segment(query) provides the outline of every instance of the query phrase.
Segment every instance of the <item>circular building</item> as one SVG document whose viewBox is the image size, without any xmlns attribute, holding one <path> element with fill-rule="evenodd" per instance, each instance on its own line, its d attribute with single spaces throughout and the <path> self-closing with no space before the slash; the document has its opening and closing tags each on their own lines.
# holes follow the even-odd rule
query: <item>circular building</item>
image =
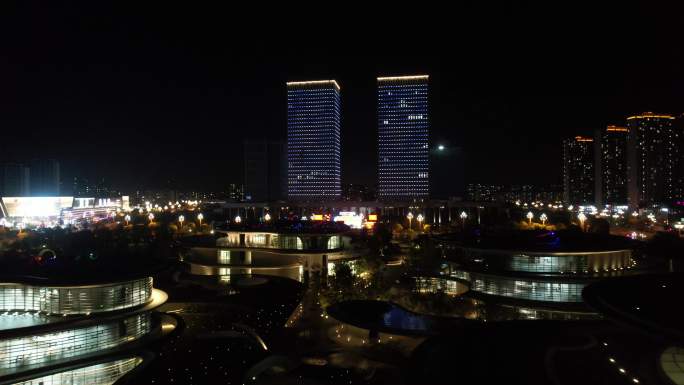
<svg viewBox="0 0 684 385">
<path fill-rule="evenodd" d="M 139 356 L 120 357 L 112 361 L 104 359 L 138 345 L 161 331 L 159 319 L 153 315 L 153 310 L 166 301 L 166 293 L 153 288 L 153 278 L 148 275 L 113 277 L 101 274 L 84 277 L 64 276 L 21 276 L 3 277 L 0 286 L 0 381 L 10 380 L 21 383 L 40 383 L 39 378 L 54 379 L 60 378 L 87 379 L 86 383 L 112 383 L 106 379 L 125 374 L 143 361 Z"/>
<path fill-rule="evenodd" d="M 182 259 L 189 267 L 189 272 L 193 275 L 218 276 L 221 282 L 230 282 L 230 276 L 247 275 L 270 275 L 302 281 L 305 272 L 324 271 L 328 269 L 328 263 L 355 258 L 350 246 L 350 239 L 345 233 L 350 229 L 343 224 L 327 222 L 282 222 L 271 224 L 252 224 L 242 225 L 228 224 L 215 230 L 215 239 L 209 239 L 213 244 L 198 246 L 189 246 L 182 255 Z"/>
<path fill-rule="evenodd" d="M 469 281 L 471 292 L 485 299 L 494 299 L 498 302 L 518 304 L 541 304 L 583 308 L 582 291 L 588 284 L 603 278 L 632 274 L 637 265 L 632 252 L 632 245 L 629 240 L 619 237 L 564 231 L 516 231 L 507 233 L 489 234 L 458 238 L 443 237 L 438 240 L 447 261 L 445 274 Z"/>
</svg>

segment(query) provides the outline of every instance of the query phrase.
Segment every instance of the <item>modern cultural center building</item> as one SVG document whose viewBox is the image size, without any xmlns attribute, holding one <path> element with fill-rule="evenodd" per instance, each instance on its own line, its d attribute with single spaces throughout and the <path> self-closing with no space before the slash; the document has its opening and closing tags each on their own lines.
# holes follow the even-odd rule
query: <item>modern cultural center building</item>
<svg viewBox="0 0 684 385">
<path fill-rule="evenodd" d="M 274 224 L 250 225 L 231 225 L 215 229 L 215 239 L 212 245 L 201 247 L 192 247 L 185 253 L 183 260 L 189 266 L 191 275 L 210 275 L 219 276 L 224 281 L 229 281 L 231 275 L 273 275 L 303 281 L 305 272 L 315 272 L 326 271 L 331 262 L 353 259 L 356 255 L 351 248 L 351 241 L 347 233 L 350 228 L 343 223 L 319 221 L 302 221 L 300 222 L 283 222 Z"/>
<path fill-rule="evenodd" d="M 66 280 L 55 275 L 46 277 L 4 277 L 0 286 L 0 383 L 39 384 L 65 383 L 74 384 L 111 384 L 142 363 L 146 359 L 139 349 L 144 342 L 160 335 L 162 321 L 152 311 L 167 300 L 167 294 L 153 287 L 153 279 L 149 276 L 130 276 L 117 279 L 103 279 L 95 278 Z"/>
<path fill-rule="evenodd" d="M 479 294 L 483 297 L 491 296 L 529 304 L 566 305 L 576 304 L 583 308 L 582 289 L 591 283 L 602 279 L 636 273 L 637 266 L 629 240 L 619 237 L 561 231 L 540 231 L 482 235 L 466 239 L 443 237 L 439 240 L 445 257 L 449 260 L 447 275 L 471 282 L 471 293 Z"/>
</svg>

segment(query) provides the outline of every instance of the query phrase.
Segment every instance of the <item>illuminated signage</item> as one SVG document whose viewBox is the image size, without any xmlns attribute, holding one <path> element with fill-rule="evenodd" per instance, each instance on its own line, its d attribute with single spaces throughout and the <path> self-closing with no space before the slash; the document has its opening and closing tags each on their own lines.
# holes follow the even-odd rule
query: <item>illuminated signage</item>
<svg viewBox="0 0 684 385">
<path fill-rule="evenodd" d="M 73 203 L 73 197 L 3 197 L 2 202 L 8 217 L 58 217 L 63 209 L 71 208 Z"/>
</svg>

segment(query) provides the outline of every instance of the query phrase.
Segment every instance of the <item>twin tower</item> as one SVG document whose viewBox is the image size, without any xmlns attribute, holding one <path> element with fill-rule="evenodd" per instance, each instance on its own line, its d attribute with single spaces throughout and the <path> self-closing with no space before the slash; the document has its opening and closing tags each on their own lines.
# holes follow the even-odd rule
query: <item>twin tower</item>
<svg viewBox="0 0 684 385">
<path fill-rule="evenodd" d="M 341 199 L 341 88 L 335 80 L 291 82 L 287 82 L 288 108 L 287 160 L 288 164 L 287 192 L 289 201 L 331 201 Z M 429 192 L 429 147 L 428 74 L 413 76 L 378 77 L 377 121 L 378 129 L 378 198 L 387 201 L 410 201 L 427 199 Z"/>
</svg>

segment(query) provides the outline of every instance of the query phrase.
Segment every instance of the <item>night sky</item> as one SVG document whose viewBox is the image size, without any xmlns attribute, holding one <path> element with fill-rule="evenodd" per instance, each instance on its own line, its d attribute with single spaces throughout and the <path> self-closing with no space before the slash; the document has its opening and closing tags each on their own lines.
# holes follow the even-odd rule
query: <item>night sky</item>
<svg viewBox="0 0 684 385">
<path fill-rule="evenodd" d="M 217 190 L 242 179 L 242 140 L 249 138 L 286 139 L 286 80 L 337 79 L 343 90 L 343 182 L 374 185 L 376 165 L 376 76 L 427 73 L 431 76 L 431 142 L 461 149 L 465 181 L 488 183 L 524 183 L 543 184 L 560 182 L 560 143 L 563 137 L 585 134 L 609 124 L 622 124 L 626 115 L 643 111 L 684 113 L 684 46 L 675 21 L 667 21 L 667 9 L 637 9 L 628 17 L 595 14 L 594 10 L 542 10 L 521 5 L 486 9 L 451 10 L 439 16 L 405 10 L 360 18 L 357 13 L 288 14 L 263 16 L 260 10 L 196 8 L 189 1 L 180 9 L 165 3 L 129 8 L 92 5 L 97 8 L 56 7 L 23 2 L 0 27 L 4 37 L 0 54 L 0 162 L 23 161 L 36 157 L 58 158 L 62 163 L 63 178 L 103 176 L 122 189 L 169 186 L 181 189 Z"/>
</svg>

